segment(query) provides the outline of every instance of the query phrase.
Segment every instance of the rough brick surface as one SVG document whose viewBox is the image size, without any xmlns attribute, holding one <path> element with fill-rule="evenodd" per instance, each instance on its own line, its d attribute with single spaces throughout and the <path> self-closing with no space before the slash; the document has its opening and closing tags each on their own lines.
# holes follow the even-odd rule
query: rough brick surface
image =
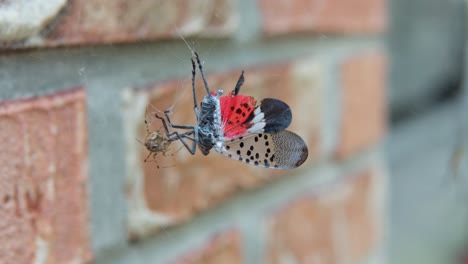
<svg viewBox="0 0 468 264">
<path fill-rule="evenodd" d="M 90 244 L 88 238 L 88 218 L 86 184 L 87 162 L 86 100 L 84 89 L 73 89 L 54 95 L 0 103 L 0 137 L 2 148 L 0 155 L 0 244 L 5 245 L 0 248 L 0 263 L 59 263 L 84 262 L 91 259 Z"/>
<path fill-rule="evenodd" d="M 128 139 L 136 152 L 135 156 L 140 157 L 136 165 L 130 165 L 129 186 L 131 203 L 129 213 L 132 236 L 142 236 L 148 234 L 148 230 L 143 230 L 143 226 L 153 229 L 161 226 L 175 224 L 201 210 L 211 207 L 241 189 L 250 188 L 259 185 L 275 176 L 287 174 L 292 172 L 260 168 L 218 155 L 214 150 L 207 157 L 199 153 L 193 156 L 177 142 L 172 144 L 165 157 L 161 154 L 156 157 L 156 162 L 142 162 L 149 153 L 134 138 L 144 138 L 147 133 L 143 123 L 144 107 L 148 106 L 148 120 L 153 119 L 154 107 L 165 109 L 173 106 L 172 122 L 179 124 L 195 124 L 190 81 L 173 81 L 157 85 L 145 91 L 134 91 L 131 101 L 136 102 L 136 97 L 144 97 L 147 103 L 140 104 L 142 111 L 134 116 L 129 117 L 127 125 L 134 126 L 133 130 L 136 134 L 130 133 Z M 290 104 L 294 116 L 306 109 L 309 113 L 306 122 L 301 118 L 294 119 L 289 129 L 304 137 L 309 147 L 309 159 L 304 166 L 320 154 L 318 144 L 319 118 L 320 104 L 314 102 L 319 100 L 319 84 L 316 64 L 302 62 L 245 70 L 245 83 L 242 89 L 242 93 L 255 96 L 259 100 L 266 97 L 278 98 Z M 226 93 L 232 90 L 241 71 L 233 71 L 226 74 L 210 75 L 209 79 L 212 89 L 219 88 L 224 89 Z M 160 121 L 153 121 L 150 131 L 161 129 Z M 205 92 L 201 82 L 197 82 L 200 99 Z M 136 109 L 140 107 L 133 106 L 128 108 Z M 153 221 L 148 210 L 153 214 Z"/>
<path fill-rule="evenodd" d="M 367 53 L 358 53 L 344 60 L 341 68 L 342 94 L 342 112 L 339 143 L 336 155 L 340 158 L 345 158 L 379 141 L 385 132 L 387 119 L 386 114 L 386 58 L 384 54 L 376 51 Z"/>
<path fill-rule="evenodd" d="M 47 1 L 35 0 L 17 0 L 15 1 L 2 1 L 0 8 L 0 42 L 10 42 L 17 41 L 36 35 L 52 20 L 56 17 L 59 12 L 66 4 L 67 0 L 51 0 Z"/>
<path fill-rule="evenodd" d="M 139 0 L 129 2 L 125 0 L 98 0 L 94 1 L 84 0 L 73 0 L 68 2 L 66 7 L 48 23 L 39 24 L 42 28 L 28 31 L 24 34 L 16 34 L 24 37 L 25 41 L 15 46 L 45 46 L 133 42 L 152 39 L 180 38 L 177 31 L 184 35 L 198 34 L 208 36 L 225 36 L 231 34 L 236 28 L 238 19 L 234 0 L 213 1 L 199 0 L 194 1 L 184 0 L 169 1 Z M 16 20 L 10 22 L 13 26 L 22 24 L 27 19 L 17 15 Z M 23 29 L 19 26 L 9 28 L 18 31 Z M 0 5 L 0 15 L 5 7 Z M 0 39 L 7 37 L 2 37 L 2 33 L 0 30 Z"/>
<path fill-rule="evenodd" d="M 320 192 L 301 197 L 291 202 L 284 207 L 270 215 L 267 221 L 268 234 L 266 259 L 266 263 L 362 263 L 370 253 L 371 249 L 377 244 L 381 236 L 381 226 L 379 222 L 380 217 L 373 202 L 376 196 L 375 192 L 381 189 L 378 185 L 382 183 L 379 172 L 371 168 L 348 178 L 343 181 Z"/>
<path fill-rule="evenodd" d="M 243 259 L 243 255 L 240 234 L 235 230 L 226 232 L 217 235 L 211 239 L 206 241 L 205 244 L 196 249 L 174 262 L 174 264 L 214 264 L 223 263 L 229 264 L 244 263 Z"/>
<path fill-rule="evenodd" d="M 261 11 L 263 31 L 269 35 L 274 35 L 301 32 L 343 33 L 374 33 L 384 31 L 386 24 L 386 0 L 352 0 L 348 1 L 332 0 L 311 0 L 275 1 L 259 0 L 259 6 Z"/>
</svg>

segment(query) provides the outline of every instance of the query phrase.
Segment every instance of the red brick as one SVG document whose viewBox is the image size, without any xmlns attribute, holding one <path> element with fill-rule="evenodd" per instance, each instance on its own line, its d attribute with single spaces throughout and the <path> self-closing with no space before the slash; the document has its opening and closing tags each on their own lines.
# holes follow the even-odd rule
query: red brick
<svg viewBox="0 0 468 264">
<path fill-rule="evenodd" d="M 9 117 L 2 115 L 0 119 L 0 137 L 2 148 L 0 155 L 0 197 L 1 201 L 0 214 L 0 243 L 5 246 L 0 247 L 0 262 L 7 262 L 13 260 L 18 263 L 32 263 L 36 247 L 34 229 L 28 218 L 23 217 L 24 206 L 24 202 L 19 203 L 18 196 L 24 197 L 18 186 L 25 186 L 29 178 L 25 175 L 24 152 L 23 143 L 24 131 L 21 123 L 16 117 Z"/>
<path fill-rule="evenodd" d="M 384 32 L 386 25 L 386 17 L 387 9 L 385 0 L 352 0 L 348 1 L 332 0 L 311 0 L 275 1 L 259 0 L 259 6 L 261 11 L 263 32 L 269 35 L 276 35 L 301 32 L 342 33 L 375 33 Z"/>
<path fill-rule="evenodd" d="M 26 3 L 19 1 L 2 1 L 0 7 L 1 27 L 2 29 L 0 33 L 0 44 L 5 43 L 19 41 L 38 34 L 49 22 L 55 18 L 63 7 L 66 6 L 67 0 L 55 0 L 46 2 L 38 0 L 31 0 Z"/>
<path fill-rule="evenodd" d="M 313 200 L 308 200 L 298 201 L 291 205 L 286 209 L 278 214 L 272 222 L 268 223 L 271 233 L 268 241 L 267 252 L 268 255 L 266 263 L 285 263 L 287 259 L 295 259 L 297 263 L 306 263 L 315 261 L 325 263 L 337 263 L 336 250 L 333 244 L 333 212 L 327 208 L 317 199 Z"/>
<path fill-rule="evenodd" d="M 244 263 L 243 259 L 243 255 L 241 247 L 241 243 L 240 234 L 235 230 L 219 234 L 209 240 L 205 241 L 205 244 L 196 249 L 184 256 L 180 259 L 174 262 L 178 264 L 216 264 L 220 263 L 227 264 Z"/>
<path fill-rule="evenodd" d="M 153 0 L 138 0 L 134 1 L 118 0 L 71 0 L 61 13 L 55 17 L 46 29 L 47 24 L 41 25 L 43 26 L 41 35 L 31 35 L 38 32 L 31 32 L 29 38 L 17 45 L 34 46 L 44 46 L 96 44 L 138 42 L 144 40 L 179 38 L 178 31 L 187 36 L 196 34 L 208 36 L 226 36 L 232 34 L 237 26 L 237 15 L 234 0 L 228 0 L 215 1 L 191 0 L 159 1 Z"/>
<path fill-rule="evenodd" d="M 206 23 L 205 27 L 199 28 L 201 35 L 206 36 L 228 36 L 235 33 L 238 24 L 239 16 L 236 9 L 236 0 L 224 0 L 220 1 L 210 1 L 210 7 L 205 4 L 200 4 L 199 6 L 204 9 Z"/>
<path fill-rule="evenodd" d="M 380 238 L 380 227 L 376 209 L 373 202 L 379 182 L 377 177 L 381 177 L 376 170 L 368 169 L 341 182 L 325 188 L 321 191 L 300 197 L 274 213 L 267 219 L 268 235 L 266 257 L 266 263 L 360 263 L 368 256 Z"/>
<path fill-rule="evenodd" d="M 339 143 L 337 150 L 337 158 L 345 158 L 356 152 L 361 151 L 367 147 L 378 142 L 382 137 L 386 129 L 386 88 L 386 59 L 385 54 L 378 52 L 360 54 L 351 56 L 344 61 L 341 68 L 342 92 L 342 112 Z"/>
<path fill-rule="evenodd" d="M 377 172 L 374 170 L 367 170 L 359 175 L 355 176 L 352 189 L 348 199 L 343 204 L 344 214 L 344 218 L 347 222 L 347 233 L 345 234 L 347 241 L 347 252 L 350 259 L 352 260 L 351 263 L 360 263 L 365 257 L 369 255 L 369 249 L 373 248 L 380 238 L 381 232 L 381 223 L 378 222 L 379 217 L 376 218 L 375 212 L 372 207 L 375 201 L 375 197 L 374 193 L 377 188 L 374 182 L 374 177 L 380 177 L 375 175 Z"/>
<path fill-rule="evenodd" d="M 91 257 L 90 245 L 88 237 L 88 215 L 86 193 L 87 158 L 86 97 L 83 89 L 73 89 L 53 95 L 0 103 L 0 130 L 3 150 L 0 154 L 1 174 L 0 194 L 1 204 L 0 211 L 1 219 L 0 244 L 9 246 L 0 248 L 0 262 L 11 263 L 29 263 L 42 260 L 48 263 L 81 262 L 89 261 Z"/>
<path fill-rule="evenodd" d="M 213 206 L 240 190 L 257 186 L 280 175 L 288 175 L 291 171 L 283 171 L 260 168 L 242 163 L 216 154 L 214 150 L 207 156 L 203 156 L 200 152 L 193 156 L 179 143 L 173 143 L 166 157 L 158 155 L 155 162 L 142 162 L 149 152 L 131 137 L 130 138 L 140 154 L 139 165 L 143 171 L 143 180 L 139 180 L 138 174 L 130 175 L 132 184 L 144 184 L 140 187 L 133 187 L 131 199 L 144 200 L 147 208 L 152 212 L 171 220 L 161 225 L 174 224 L 186 219 L 196 213 Z M 245 83 L 242 89 L 243 93 L 255 96 L 259 100 L 265 97 L 278 98 L 286 102 L 291 106 L 293 115 L 301 112 L 305 106 L 311 112 L 308 116 L 309 121 L 304 124 L 299 123 L 302 119 L 294 117 L 290 130 L 294 131 L 305 138 L 309 148 L 309 160 L 312 160 L 319 155 L 318 121 L 319 111 L 319 104 L 311 104 L 303 98 L 314 99 L 316 87 L 310 87 L 304 90 L 299 84 L 305 83 L 300 78 L 300 74 L 307 74 L 306 79 L 313 75 L 314 69 L 304 72 L 304 66 L 299 72 L 295 64 L 281 64 L 281 65 L 262 67 L 245 70 Z M 172 121 L 178 124 L 194 124 L 195 120 L 191 95 L 190 81 L 172 81 L 160 84 L 143 91 L 134 91 L 149 97 L 148 115 L 152 115 L 154 108 L 165 109 L 174 106 Z M 225 74 L 211 74 L 208 78 L 213 89 L 224 89 L 226 94 L 232 90 L 240 74 L 239 69 Z M 146 130 L 142 119 L 137 125 L 138 131 L 136 137 L 141 139 L 145 137 Z M 205 92 L 201 82 L 197 82 L 199 99 Z M 151 126 L 151 130 L 161 129 L 160 121 L 154 121 Z M 142 236 L 141 232 L 130 228 L 132 237 Z M 132 206 L 129 214 L 142 215 L 132 211 Z M 134 225 L 137 230 L 142 223 Z M 139 195 L 140 189 L 145 193 Z"/>
</svg>

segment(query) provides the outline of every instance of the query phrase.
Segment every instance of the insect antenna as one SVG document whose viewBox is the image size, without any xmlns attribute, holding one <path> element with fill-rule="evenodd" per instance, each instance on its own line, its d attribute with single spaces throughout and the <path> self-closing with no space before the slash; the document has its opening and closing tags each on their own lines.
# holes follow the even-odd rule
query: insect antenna
<svg viewBox="0 0 468 264">
<path fill-rule="evenodd" d="M 185 43 L 190 51 L 191 52 L 192 58 L 194 58 L 196 53 L 195 49 L 191 46 L 190 45 L 178 30 L 176 30 L 176 31 L 179 36 Z"/>
</svg>

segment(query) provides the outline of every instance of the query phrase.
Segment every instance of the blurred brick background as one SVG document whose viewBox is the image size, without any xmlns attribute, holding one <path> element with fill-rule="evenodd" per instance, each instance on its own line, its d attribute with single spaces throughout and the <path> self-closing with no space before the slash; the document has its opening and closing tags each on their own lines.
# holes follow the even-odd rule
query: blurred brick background
<svg viewBox="0 0 468 264">
<path fill-rule="evenodd" d="M 0 143 L 0 178 L 0 263 L 385 263 L 385 257 L 387 166 L 382 154 L 382 146 L 387 126 L 387 102 L 386 79 L 388 55 L 384 45 L 388 12 L 385 0 L 354 0 L 344 3 L 338 0 L 290 1 L 181 0 L 173 1 L 140 0 L 136 1 L 79 0 L 29 1 L 0 1 L 0 80 Z M 199 154 L 192 156 L 174 142 L 166 156 L 159 155 L 155 162 L 142 162 L 148 153 L 137 140 L 146 136 L 145 117 L 151 121 L 152 111 L 173 107 L 173 123 L 190 123 L 194 121 L 190 85 L 191 67 L 189 50 L 178 34 L 183 35 L 200 54 L 212 89 L 232 90 L 242 69 L 246 71 L 243 93 L 253 95 L 258 99 L 269 97 L 279 98 L 291 105 L 293 120 L 290 129 L 303 137 L 309 146 L 309 160 L 297 170 L 279 171 L 258 168 L 212 154 L 206 157 Z M 161 125 L 156 120 L 149 125 L 151 130 L 161 129 Z"/>
</svg>

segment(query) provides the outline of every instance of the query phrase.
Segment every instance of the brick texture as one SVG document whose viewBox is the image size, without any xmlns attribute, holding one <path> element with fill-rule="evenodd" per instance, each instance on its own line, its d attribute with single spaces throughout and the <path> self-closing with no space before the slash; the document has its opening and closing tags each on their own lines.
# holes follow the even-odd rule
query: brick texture
<svg viewBox="0 0 468 264">
<path fill-rule="evenodd" d="M 46 2 L 38 0 L 24 1 L 2 1 L 0 8 L 0 16 L 2 19 L 0 22 L 0 43 L 5 42 L 14 42 L 37 35 L 47 24 L 57 16 L 61 9 L 63 9 L 66 4 L 67 0 L 51 0 Z"/>
<path fill-rule="evenodd" d="M 374 205 L 375 193 L 379 188 L 381 174 L 372 168 L 352 176 L 330 188 L 326 188 L 317 193 L 301 197 L 291 202 L 270 216 L 267 221 L 268 233 L 266 263 L 362 263 L 379 240 L 381 235 L 378 211 Z"/>
<path fill-rule="evenodd" d="M 0 155 L 0 244 L 5 245 L 0 248 L 0 263 L 58 263 L 85 262 L 91 259 L 90 244 L 88 238 L 88 218 L 86 185 L 87 161 L 86 97 L 83 89 L 76 88 L 50 96 L 38 97 L 30 99 L 4 102 L 0 103 L 0 144 L 2 148 Z"/>
<path fill-rule="evenodd" d="M 240 234 L 235 230 L 229 231 L 219 234 L 212 238 L 206 241 L 205 244 L 196 249 L 174 262 L 174 264 L 214 264 L 223 263 L 229 264 L 244 263 L 243 259 L 243 255 L 241 247 L 241 243 Z"/>
<path fill-rule="evenodd" d="M 262 27 L 265 34 L 274 35 L 302 32 L 341 33 L 375 33 L 384 32 L 386 25 L 386 15 L 387 9 L 385 0 L 352 0 L 348 1 L 332 0 L 311 0 L 276 1 L 258 0 L 262 21 Z"/>
<path fill-rule="evenodd" d="M 140 158 L 138 166 L 143 170 L 143 181 L 139 180 L 139 174 L 129 175 L 131 184 L 142 183 L 141 187 L 133 186 L 131 190 L 133 199 L 143 199 L 147 209 L 169 219 L 166 223 L 170 225 L 187 218 L 197 212 L 211 207 L 240 190 L 257 186 L 280 175 L 284 175 L 291 172 L 260 168 L 242 163 L 216 154 L 214 150 L 206 157 L 199 153 L 193 156 L 179 143 L 173 143 L 165 158 L 162 154 L 156 158 L 156 162 L 142 162 L 149 153 L 130 135 L 129 139 L 138 150 Z M 293 116 L 305 109 L 309 111 L 306 122 L 293 118 L 293 122 L 289 129 L 304 137 L 309 146 L 309 158 L 304 167 L 316 157 L 320 155 L 318 146 L 319 142 L 319 84 L 316 65 L 302 62 L 250 69 L 246 69 L 245 75 L 246 81 L 241 91 L 245 94 L 252 95 L 259 99 L 267 97 L 278 98 L 288 103 L 291 107 Z M 173 81 L 159 84 L 144 91 L 135 91 L 148 97 L 148 115 L 155 111 L 153 107 L 161 109 L 166 109 L 173 106 L 172 122 L 179 124 L 195 124 L 190 83 L 186 81 Z M 209 75 L 209 83 L 214 87 L 224 89 L 226 93 L 232 90 L 241 71 L 233 71 L 225 74 Z M 137 138 L 144 138 L 147 133 L 142 119 L 137 125 Z M 199 98 L 205 93 L 201 82 L 197 82 Z M 151 130 L 161 129 L 160 121 L 154 121 L 151 126 Z M 142 227 L 140 223 L 134 225 L 136 229 Z M 135 212 L 129 214 L 141 215 L 141 211 Z M 131 227 L 131 233 L 139 232 Z M 141 234 L 132 234 L 140 237 Z M 308 88 L 304 89 L 304 83 Z M 140 119 L 144 116 L 142 112 Z"/>
<path fill-rule="evenodd" d="M 384 54 L 379 52 L 371 52 L 367 53 L 356 54 L 344 60 L 341 66 L 342 104 L 342 112 L 339 143 L 337 151 L 337 157 L 342 158 L 348 157 L 352 154 L 362 150 L 370 145 L 378 142 L 382 137 L 386 129 L 386 58 Z"/>
<path fill-rule="evenodd" d="M 15 34 L 26 39 L 21 42 L 10 46 L 20 47 L 25 46 L 48 46 L 86 44 L 121 43 L 136 42 L 144 40 L 158 39 L 179 38 L 177 31 L 186 36 L 196 34 L 207 36 L 228 36 L 236 29 L 238 19 L 235 6 L 235 1 L 231 0 L 212 1 L 200 0 L 185 0 L 167 1 L 145 0 L 128 1 L 124 0 L 98 0 L 94 1 L 84 0 L 71 0 L 62 8 L 62 12 L 49 19 L 50 23 L 43 23 L 41 28 L 28 31 L 29 36 L 24 36 L 23 29 L 16 24 L 22 25 L 26 18 L 17 17 L 18 20 L 9 21 L 9 28 L 13 30 L 17 28 L 22 34 Z M 8 37 L 0 34 L 0 40 Z M 0 6 L 0 15 L 2 10 L 6 6 Z"/>
</svg>

